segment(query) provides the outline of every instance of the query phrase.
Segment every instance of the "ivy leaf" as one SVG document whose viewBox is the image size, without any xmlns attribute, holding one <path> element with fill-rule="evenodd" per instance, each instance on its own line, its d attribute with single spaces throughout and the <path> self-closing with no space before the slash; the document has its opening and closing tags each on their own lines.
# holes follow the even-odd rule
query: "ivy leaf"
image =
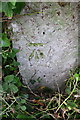
<svg viewBox="0 0 80 120">
<path fill-rule="evenodd" d="M 20 63 L 14 60 L 12 64 L 11 65 L 15 66 L 15 67 L 19 65 L 20 65 Z"/>
<path fill-rule="evenodd" d="M 16 2 L 16 6 L 15 4 L 16 7 L 13 11 L 18 14 L 20 14 L 21 10 L 24 8 L 25 4 L 25 2 Z"/>
<path fill-rule="evenodd" d="M 12 48 L 12 50 L 9 54 L 9 57 L 13 59 L 14 59 L 14 58 L 16 55 L 17 52 L 18 54 L 19 50 L 20 49 Z"/>
<path fill-rule="evenodd" d="M 13 81 L 14 79 L 14 75 L 9 75 L 4 78 L 4 79 L 6 83 L 9 83 Z"/>
<path fill-rule="evenodd" d="M 8 89 L 8 83 L 4 82 L 2 86 L 4 91 L 7 91 Z"/>
<path fill-rule="evenodd" d="M 13 7 L 10 2 L 2 2 L 2 12 L 4 12 L 6 16 L 11 17 L 13 16 L 13 10 L 12 9 Z"/>
<path fill-rule="evenodd" d="M 7 37 L 6 33 L 3 33 L 2 36 L 2 38 L 0 38 L 2 48 L 3 47 L 9 47 L 10 45 L 10 41 Z"/>
<path fill-rule="evenodd" d="M 14 6 L 15 6 L 16 2 L 9 2 Z"/>
<path fill-rule="evenodd" d="M 9 84 L 9 87 L 12 92 L 17 93 L 18 91 L 18 87 L 17 86 L 13 84 Z"/>
<path fill-rule="evenodd" d="M 17 87 L 20 87 L 22 85 L 20 80 L 19 77 L 17 77 L 15 76 L 13 81 L 11 82 L 17 85 Z"/>
<path fill-rule="evenodd" d="M 15 6 L 16 5 L 16 1 L 18 0 L 9 0 L 12 5 Z"/>
</svg>

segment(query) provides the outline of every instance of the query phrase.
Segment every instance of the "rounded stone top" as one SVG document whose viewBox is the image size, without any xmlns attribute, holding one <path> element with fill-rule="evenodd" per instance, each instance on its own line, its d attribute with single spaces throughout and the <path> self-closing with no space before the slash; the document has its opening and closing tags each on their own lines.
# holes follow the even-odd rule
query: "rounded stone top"
<svg viewBox="0 0 80 120">
<path fill-rule="evenodd" d="M 17 53 L 17 59 L 20 64 L 19 69 L 22 76 L 25 84 L 29 84 L 31 88 L 36 88 L 40 86 L 46 86 L 51 88 L 56 89 L 56 85 L 61 86 L 63 82 L 67 77 L 70 69 L 73 69 L 76 65 L 77 67 L 78 53 L 78 24 L 77 3 L 71 3 L 67 4 L 63 7 L 62 7 L 57 3 L 27 3 L 25 9 L 20 13 L 22 14 L 27 12 L 28 14 L 17 19 L 12 22 L 11 25 L 14 34 L 13 34 L 12 38 L 14 39 L 13 42 L 13 47 L 20 49 L 19 53 Z M 29 7 L 31 7 L 30 11 Z"/>
</svg>

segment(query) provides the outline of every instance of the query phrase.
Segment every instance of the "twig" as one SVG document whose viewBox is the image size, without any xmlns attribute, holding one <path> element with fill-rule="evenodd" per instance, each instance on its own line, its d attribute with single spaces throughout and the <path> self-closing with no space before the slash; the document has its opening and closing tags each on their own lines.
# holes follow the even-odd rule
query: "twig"
<svg viewBox="0 0 80 120">
<path fill-rule="evenodd" d="M 6 104 L 6 105 L 10 106 L 9 105 L 5 100 L 3 97 L 2 99 Z"/>
<path fill-rule="evenodd" d="M 6 111 L 7 110 L 17 101 L 15 100 L 11 103 L 12 104 L 8 106 L 4 111 L 0 113 L 0 115 L 4 114 Z"/>
<path fill-rule="evenodd" d="M 48 115 L 55 119 L 56 120 L 57 120 L 53 114 L 48 113 Z"/>
<path fill-rule="evenodd" d="M 59 95 L 59 100 L 58 104 L 60 105 L 61 97 L 59 86 L 56 80 L 55 83 L 56 83 Z"/>
<path fill-rule="evenodd" d="M 17 19 L 17 17 L 19 17 L 29 15 L 38 14 L 43 12 L 36 12 L 34 13 L 28 13 L 20 15 L 16 15 L 12 17 L 14 18 L 11 19 L 7 18 L 5 20 L 1 20 L 1 19 L 0 17 L 0 22 L 3 22 L 8 21 L 9 22 L 13 20 Z"/>
<path fill-rule="evenodd" d="M 58 112 L 58 111 L 66 101 L 70 98 L 74 91 L 77 85 L 77 81 L 78 83 L 77 79 L 73 89 L 70 94 L 62 103 L 57 109 L 56 112 Z"/>
<path fill-rule="evenodd" d="M 48 104 L 46 108 L 46 112 L 48 108 L 52 102 L 54 98 L 55 98 L 57 97 L 52 97 L 52 98 Z"/>
</svg>

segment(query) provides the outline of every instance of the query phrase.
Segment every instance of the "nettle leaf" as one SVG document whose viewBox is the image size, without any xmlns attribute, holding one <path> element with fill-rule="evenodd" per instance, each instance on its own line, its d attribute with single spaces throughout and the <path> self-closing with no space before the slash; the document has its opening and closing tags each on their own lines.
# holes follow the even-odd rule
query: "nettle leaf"
<svg viewBox="0 0 80 120">
<path fill-rule="evenodd" d="M 7 37 L 6 33 L 3 33 L 2 36 L 2 38 L 0 38 L 2 48 L 3 47 L 9 47 L 10 45 L 10 41 Z"/>
<path fill-rule="evenodd" d="M 17 86 L 13 84 L 9 84 L 9 87 L 12 92 L 17 93 L 18 91 L 18 87 Z"/>
<path fill-rule="evenodd" d="M 2 2 L 2 10 L 5 14 L 6 16 L 11 17 L 13 16 L 13 9 L 12 11 L 13 5 L 9 2 Z"/>
<path fill-rule="evenodd" d="M 9 83 L 13 81 L 14 79 L 14 75 L 9 75 L 4 78 L 5 82 Z"/>
</svg>

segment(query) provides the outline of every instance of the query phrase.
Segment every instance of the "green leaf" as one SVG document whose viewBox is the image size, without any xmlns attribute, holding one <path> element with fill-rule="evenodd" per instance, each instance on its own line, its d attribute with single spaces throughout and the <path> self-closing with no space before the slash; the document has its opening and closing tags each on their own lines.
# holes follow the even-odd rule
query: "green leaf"
<svg viewBox="0 0 80 120">
<path fill-rule="evenodd" d="M 21 106 L 21 108 L 24 112 L 26 110 L 26 106 L 22 105 L 24 106 Z"/>
<path fill-rule="evenodd" d="M 13 81 L 14 79 L 14 75 L 9 75 L 4 78 L 5 82 L 9 83 Z"/>
<path fill-rule="evenodd" d="M 69 95 L 71 92 L 70 87 L 67 87 L 65 90 L 65 92 Z"/>
<path fill-rule="evenodd" d="M 37 119 L 33 117 L 35 116 L 28 116 L 24 114 L 20 113 L 17 115 L 18 120 L 19 119 L 23 119 L 28 120 L 35 120 Z"/>
<path fill-rule="evenodd" d="M 80 74 L 75 73 L 74 76 L 75 78 L 80 76 L 78 75 Z"/>
<path fill-rule="evenodd" d="M 80 118 L 80 113 L 78 114 L 76 114 L 76 120 L 79 120 Z"/>
<path fill-rule="evenodd" d="M 67 103 L 71 108 L 76 107 L 77 107 L 77 105 L 74 101 L 68 100 Z"/>
<path fill-rule="evenodd" d="M 18 54 L 19 50 L 15 48 L 12 48 L 12 51 L 10 52 L 8 57 L 12 58 L 13 60 L 16 55 L 17 52 Z"/>
<path fill-rule="evenodd" d="M 79 74 L 76 73 L 75 72 L 74 77 L 76 80 L 77 82 L 79 79 Z"/>
<path fill-rule="evenodd" d="M 21 103 L 23 104 L 27 102 L 26 101 L 25 99 L 21 99 Z"/>
<path fill-rule="evenodd" d="M 20 65 L 20 63 L 14 60 L 12 64 L 10 64 L 16 66 Z"/>
<path fill-rule="evenodd" d="M 28 117 L 26 115 L 21 113 L 20 115 L 18 112 L 17 118 L 20 119 L 26 119 Z"/>
<path fill-rule="evenodd" d="M 18 87 L 17 86 L 13 84 L 9 84 L 9 87 L 12 92 L 17 93 L 18 91 Z"/>
<path fill-rule="evenodd" d="M 14 7 L 16 5 L 16 1 L 18 0 L 8 0 L 12 2 L 10 2 Z"/>
<path fill-rule="evenodd" d="M 4 91 L 7 91 L 9 87 L 8 84 L 9 83 L 4 82 L 2 86 Z"/>
<path fill-rule="evenodd" d="M 16 2 L 9 2 L 14 6 L 15 6 Z"/>
<path fill-rule="evenodd" d="M 19 88 L 22 84 L 20 80 L 19 77 L 16 77 L 15 75 L 13 83 L 17 85 Z"/>
<path fill-rule="evenodd" d="M 20 108 L 20 104 L 17 104 L 15 107 L 16 110 L 19 110 Z M 17 102 L 19 102 L 18 100 Z"/>
<path fill-rule="evenodd" d="M 13 11 L 18 14 L 19 14 L 25 5 L 25 2 L 16 2 L 16 6 L 15 4 L 16 7 Z"/>
<path fill-rule="evenodd" d="M 13 12 L 12 7 L 13 7 L 10 2 L 2 2 L 2 11 L 4 12 L 6 16 L 11 17 L 13 16 Z"/>
<path fill-rule="evenodd" d="M 2 48 L 3 47 L 9 47 L 10 45 L 10 41 L 7 37 L 6 33 L 3 33 L 2 36 L 2 38 L 0 38 Z"/>
</svg>

